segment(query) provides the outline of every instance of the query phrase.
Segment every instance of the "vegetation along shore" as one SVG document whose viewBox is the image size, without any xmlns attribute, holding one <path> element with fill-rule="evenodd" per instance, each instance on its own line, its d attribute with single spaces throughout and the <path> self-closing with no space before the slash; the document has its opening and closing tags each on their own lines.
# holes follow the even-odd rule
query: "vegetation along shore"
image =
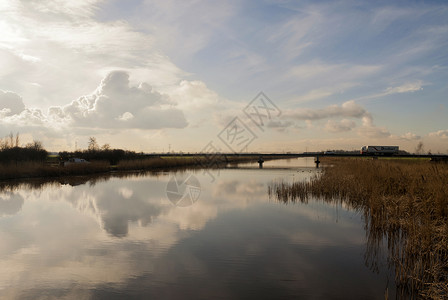
<svg viewBox="0 0 448 300">
<path fill-rule="evenodd" d="M 381 243 L 386 241 L 388 252 L 388 261 L 395 273 L 395 281 L 399 291 L 419 297 L 438 299 L 448 299 L 448 164 L 417 160 L 413 161 L 386 160 L 334 159 L 326 162 L 332 165 L 324 168 L 323 174 L 314 176 L 311 180 L 292 183 L 276 182 L 269 186 L 270 197 L 282 202 L 307 202 L 309 197 L 315 197 L 323 201 L 340 203 L 359 211 L 363 215 L 367 233 L 367 250 L 366 261 L 373 269 Z"/>
<path fill-rule="evenodd" d="M 121 149 L 112 149 L 107 144 L 100 147 L 96 142 L 95 138 L 90 138 L 88 149 L 71 152 L 64 151 L 57 154 L 49 154 L 42 146 L 41 142 L 34 142 L 20 147 L 18 135 L 14 140 L 12 135 L 0 141 L 0 180 L 27 178 L 52 177 L 75 175 L 85 175 L 102 173 L 114 171 L 143 171 L 162 170 L 176 168 L 211 168 L 224 167 L 228 164 L 234 164 L 246 162 L 254 162 L 258 160 L 259 156 L 246 156 L 242 157 L 217 154 L 189 156 L 177 155 L 154 155 L 134 152 Z M 67 163 L 72 158 L 84 159 L 83 163 Z"/>
</svg>

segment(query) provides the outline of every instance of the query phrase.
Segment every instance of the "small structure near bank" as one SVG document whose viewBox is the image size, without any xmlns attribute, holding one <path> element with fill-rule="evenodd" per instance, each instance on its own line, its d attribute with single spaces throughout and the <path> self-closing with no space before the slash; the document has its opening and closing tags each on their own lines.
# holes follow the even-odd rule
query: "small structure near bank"
<svg viewBox="0 0 448 300">
<path fill-rule="evenodd" d="M 62 163 L 64 164 L 62 165 L 66 166 L 76 164 L 82 164 L 91 163 L 87 161 L 87 160 L 79 158 L 71 158 L 66 161 Z"/>
</svg>

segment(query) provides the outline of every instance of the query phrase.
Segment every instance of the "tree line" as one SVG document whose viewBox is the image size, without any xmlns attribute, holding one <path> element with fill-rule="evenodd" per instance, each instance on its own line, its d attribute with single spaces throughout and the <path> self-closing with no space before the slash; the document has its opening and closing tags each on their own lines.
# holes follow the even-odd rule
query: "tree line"
<svg viewBox="0 0 448 300">
<path fill-rule="evenodd" d="M 23 146 L 20 145 L 20 136 L 18 132 L 15 136 L 11 133 L 9 135 L 0 140 L 0 163 L 12 163 L 22 161 L 35 161 L 42 162 L 46 160 L 48 153 L 43 147 L 41 141 L 34 141 Z"/>
<path fill-rule="evenodd" d="M 138 153 L 131 151 L 120 149 L 111 149 L 110 144 L 105 144 L 102 146 L 99 145 L 95 137 L 90 137 L 89 140 L 87 149 L 83 150 L 76 150 L 71 152 L 67 151 L 63 151 L 59 153 L 60 160 L 65 161 L 69 159 L 74 157 L 84 159 L 88 161 L 108 161 L 112 165 L 116 165 L 119 161 L 124 160 L 133 160 L 145 158 L 145 155 L 142 153 Z"/>
</svg>

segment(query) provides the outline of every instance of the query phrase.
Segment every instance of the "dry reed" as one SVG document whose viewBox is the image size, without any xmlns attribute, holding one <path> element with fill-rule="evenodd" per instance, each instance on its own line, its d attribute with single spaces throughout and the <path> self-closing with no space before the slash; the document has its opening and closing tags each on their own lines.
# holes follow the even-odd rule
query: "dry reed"
<svg viewBox="0 0 448 300">
<path fill-rule="evenodd" d="M 100 173 L 110 171 L 109 163 L 100 161 L 101 162 L 94 162 L 87 164 L 73 164 L 65 167 L 59 166 L 52 166 L 37 162 L 23 162 L 4 164 L 0 164 L 0 180 L 43 177 L 54 177 L 72 175 L 80 175 Z"/>
<path fill-rule="evenodd" d="M 0 180 L 47 177 L 55 177 L 75 175 L 86 175 L 113 171 L 152 171 L 173 169 L 194 168 L 216 168 L 225 167 L 227 164 L 256 161 L 259 157 L 244 157 L 220 155 L 205 156 L 185 156 L 153 157 L 144 159 L 124 160 L 120 161 L 116 166 L 111 167 L 108 161 L 95 161 L 88 163 L 71 164 L 67 166 L 63 166 L 58 163 L 50 164 L 51 160 L 46 163 L 26 161 L 27 162 L 17 162 L 5 164 L 0 164 Z"/>
<path fill-rule="evenodd" d="M 283 202 L 308 201 L 309 197 L 315 197 L 328 201 L 343 202 L 350 207 L 363 212 L 367 234 L 367 259 L 374 259 L 384 237 L 387 241 L 389 262 L 395 271 L 395 281 L 399 291 L 415 296 L 436 299 L 448 299 L 448 164 L 438 164 L 429 162 L 381 160 L 359 160 L 347 159 L 332 161 L 333 167 L 326 167 L 322 175 L 313 177 L 310 181 L 296 182 L 292 184 L 278 183 L 271 184 L 268 191 L 271 197 Z"/>
</svg>

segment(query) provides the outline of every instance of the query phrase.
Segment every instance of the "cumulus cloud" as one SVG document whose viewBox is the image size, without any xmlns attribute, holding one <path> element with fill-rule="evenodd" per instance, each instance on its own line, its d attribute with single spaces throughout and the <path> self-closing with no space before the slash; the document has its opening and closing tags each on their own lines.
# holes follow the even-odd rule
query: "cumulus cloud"
<svg viewBox="0 0 448 300">
<path fill-rule="evenodd" d="M 441 130 L 434 132 L 429 133 L 430 138 L 431 137 L 435 137 L 444 139 L 448 139 L 448 129 L 444 130 Z"/>
<path fill-rule="evenodd" d="M 12 92 L 0 90 L 0 116 L 9 116 L 21 113 L 24 109 L 25 111 L 25 106 L 21 97 L 17 94 Z"/>
<path fill-rule="evenodd" d="M 361 106 L 351 99 L 350 101 L 345 102 L 341 105 L 332 105 L 325 108 L 319 109 L 297 109 L 293 111 L 286 112 L 287 116 L 297 120 L 318 120 L 336 117 L 345 117 L 360 118 L 367 114 L 367 111 Z"/>
<path fill-rule="evenodd" d="M 391 134 L 387 129 L 383 127 L 379 127 L 375 126 L 373 122 L 373 117 L 369 114 L 371 113 L 367 113 L 366 115 L 362 117 L 362 125 L 358 130 L 358 134 L 363 137 L 374 138 L 384 138 L 389 137 L 392 135 Z"/>
<path fill-rule="evenodd" d="M 282 132 L 286 131 L 287 128 L 303 128 L 292 122 L 294 121 L 288 120 L 283 121 L 281 120 L 272 120 L 267 123 L 267 127 L 270 128 L 274 129 L 277 131 Z"/>
<path fill-rule="evenodd" d="M 399 137 L 402 138 L 402 139 L 411 141 L 412 140 L 416 140 L 421 139 L 421 136 L 415 134 L 411 132 L 408 132 L 404 134 Z"/>
<path fill-rule="evenodd" d="M 144 129 L 184 128 L 188 125 L 183 112 L 176 107 L 176 103 L 169 97 L 156 91 L 146 83 L 142 83 L 136 86 L 132 86 L 129 81 L 129 74 L 123 71 L 113 71 L 108 74 L 92 94 L 80 97 L 69 104 L 64 106 L 51 106 L 46 113 L 39 109 L 25 106 L 20 96 L 16 93 L 0 91 L 0 134 L 4 135 L 11 131 L 17 131 L 23 133 L 31 132 L 46 137 L 60 137 L 62 130 L 66 132 L 87 134 L 93 129 Z"/>
<path fill-rule="evenodd" d="M 202 81 L 196 80 L 192 81 L 183 80 L 169 92 L 169 96 L 176 101 L 178 108 L 183 110 L 189 122 L 189 127 L 197 128 L 198 127 L 205 126 L 209 127 L 211 122 L 215 125 L 222 127 L 226 126 L 233 118 L 239 114 L 244 107 L 242 104 L 219 96 L 216 92 L 208 88 L 206 84 Z"/>
<path fill-rule="evenodd" d="M 328 120 L 325 126 L 325 130 L 330 132 L 337 133 L 350 131 L 354 128 L 356 127 L 356 123 L 352 120 L 346 119 L 344 119 L 340 121 Z"/>
<path fill-rule="evenodd" d="M 47 126 L 47 117 L 43 114 L 41 110 L 34 108 L 27 108 L 24 104 L 21 96 L 13 92 L 8 91 L 6 92 L 0 90 L 0 137 L 14 131 L 18 131 L 22 132 L 23 130 L 28 131 L 36 129 L 38 127 L 44 126 L 48 128 L 52 126 Z"/>
<path fill-rule="evenodd" d="M 182 111 L 174 107 L 173 102 L 166 96 L 159 93 L 147 84 L 143 83 L 136 87 L 130 86 L 129 78 L 129 74 L 123 71 L 115 71 L 108 74 L 102 81 L 99 87 L 91 95 L 83 96 L 63 107 L 53 107 L 49 109 L 49 114 L 52 119 L 66 120 L 69 125 L 76 127 L 107 128 L 128 128 L 149 129 L 172 128 L 181 128 L 186 127 L 187 123 Z"/>
<path fill-rule="evenodd" d="M 392 135 L 385 127 L 378 127 L 374 124 L 372 115 L 363 107 L 354 100 L 350 100 L 338 105 L 331 105 L 324 108 L 315 109 L 303 108 L 287 111 L 283 114 L 285 119 L 295 121 L 305 121 L 308 128 L 314 128 L 313 121 L 328 120 L 323 128 L 327 132 L 336 133 L 347 132 L 352 130 L 358 126 L 353 119 L 358 119 L 362 121 L 362 125 L 357 130 L 358 135 L 364 137 L 377 138 L 388 137 Z M 284 121 L 280 123 L 275 123 L 272 125 L 283 125 L 280 127 L 288 127 L 297 126 L 294 122 Z"/>
<path fill-rule="evenodd" d="M 179 106 L 183 108 L 202 109 L 210 107 L 214 108 L 220 102 L 219 95 L 215 92 L 209 89 L 204 82 L 195 80 L 196 81 L 192 81 L 182 80 L 179 85 L 170 94 L 171 97 L 175 98 Z"/>
</svg>

